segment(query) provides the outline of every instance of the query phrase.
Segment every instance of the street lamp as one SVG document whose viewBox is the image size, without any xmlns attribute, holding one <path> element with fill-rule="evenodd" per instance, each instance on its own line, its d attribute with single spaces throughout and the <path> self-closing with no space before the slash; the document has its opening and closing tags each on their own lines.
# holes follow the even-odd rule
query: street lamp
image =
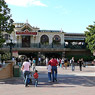
<svg viewBox="0 0 95 95">
<path fill-rule="evenodd" d="M 12 39 L 8 39 L 11 41 L 6 44 L 9 46 L 10 46 L 10 55 L 11 53 L 10 58 L 11 60 L 12 58 L 12 49 L 15 44 L 15 43 L 12 42 Z"/>
</svg>

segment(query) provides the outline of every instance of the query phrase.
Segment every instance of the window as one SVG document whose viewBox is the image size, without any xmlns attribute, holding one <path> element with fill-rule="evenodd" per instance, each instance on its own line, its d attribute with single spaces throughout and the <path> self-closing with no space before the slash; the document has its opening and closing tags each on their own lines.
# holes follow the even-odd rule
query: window
<svg viewBox="0 0 95 95">
<path fill-rule="evenodd" d="M 42 35 L 41 38 L 41 44 L 45 44 L 45 45 L 49 44 L 49 39 L 47 35 Z"/>
<path fill-rule="evenodd" d="M 59 35 L 55 35 L 53 38 L 53 43 L 56 44 L 60 44 L 61 39 Z"/>
</svg>

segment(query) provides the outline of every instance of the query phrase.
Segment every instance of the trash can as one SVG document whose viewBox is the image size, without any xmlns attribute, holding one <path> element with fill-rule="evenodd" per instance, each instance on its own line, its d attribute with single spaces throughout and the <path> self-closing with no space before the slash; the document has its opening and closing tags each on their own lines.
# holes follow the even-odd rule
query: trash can
<svg viewBox="0 0 95 95">
<path fill-rule="evenodd" d="M 21 71 L 19 66 L 17 65 L 16 64 L 13 68 L 13 76 L 16 77 L 20 77 L 21 75 Z"/>
</svg>

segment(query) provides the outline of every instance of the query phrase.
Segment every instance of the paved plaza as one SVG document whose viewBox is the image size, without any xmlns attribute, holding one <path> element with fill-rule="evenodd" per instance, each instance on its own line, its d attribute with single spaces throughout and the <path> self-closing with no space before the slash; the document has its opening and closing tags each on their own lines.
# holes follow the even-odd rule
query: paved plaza
<svg viewBox="0 0 95 95">
<path fill-rule="evenodd" d="M 23 83 L 23 79 L 21 75 L 21 77 L 14 77 L 10 79 L 0 80 L 0 95 L 95 95 L 95 67 L 93 66 L 94 67 L 88 66 L 84 68 L 83 66 L 83 71 L 79 71 L 79 67 L 76 67 L 75 71 L 71 71 L 71 67 L 68 67 L 67 70 L 66 70 L 62 68 L 58 67 L 58 82 L 50 83 L 48 83 L 47 69 L 46 66 L 38 66 L 35 68 L 37 68 L 39 75 L 39 83 L 38 87 L 35 87 L 33 83 L 33 85 L 29 85 L 28 87 L 25 87 Z M 34 79 L 33 80 L 34 82 Z"/>
</svg>

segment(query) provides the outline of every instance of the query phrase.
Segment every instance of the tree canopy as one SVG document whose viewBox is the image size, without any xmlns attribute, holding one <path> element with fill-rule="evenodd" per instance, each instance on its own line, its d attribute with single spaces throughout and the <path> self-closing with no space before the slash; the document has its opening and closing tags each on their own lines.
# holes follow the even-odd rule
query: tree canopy
<svg viewBox="0 0 95 95">
<path fill-rule="evenodd" d="M 87 28 L 88 31 L 85 31 L 86 39 L 85 40 L 87 44 L 87 47 L 91 50 L 92 54 L 94 50 L 95 52 L 95 22 L 94 25 L 89 25 Z"/>
<path fill-rule="evenodd" d="M 6 4 L 5 0 L 0 0 L 0 48 L 5 41 L 4 37 L 3 36 L 3 32 L 6 32 L 10 34 L 13 30 L 14 26 L 13 23 L 13 19 L 11 17 L 12 15 L 10 13 L 10 9 L 9 9 L 7 4 Z"/>
</svg>

